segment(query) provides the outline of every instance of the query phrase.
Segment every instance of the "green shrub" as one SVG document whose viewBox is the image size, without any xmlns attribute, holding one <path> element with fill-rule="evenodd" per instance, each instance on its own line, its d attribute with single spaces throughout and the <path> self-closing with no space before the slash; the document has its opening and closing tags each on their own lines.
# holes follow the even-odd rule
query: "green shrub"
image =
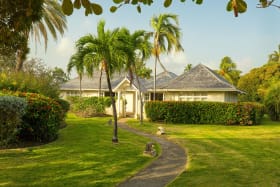
<svg viewBox="0 0 280 187">
<path fill-rule="evenodd" d="M 1 91 L 7 94 L 12 95 L 24 98 L 26 98 L 27 102 L 28 102 L 25 115 L 22 118 L 23 121 L 19 136 L 21 140 L 28 141 L 44 142 L 48 142 L 53 140 L 57 138 L 59 128 L 61 123 L 64 119 L 64 113 L 62 108 L 58 102 L 53 99 L 39 94 L 33 93 L 16 92 L 6 91 Z"/>
<path fill-rule="evenodd" d="M 263 114 L 263 106 L 255 103 L 232 103 L 210 102 L 185 102 L 167 101 L 163 102 L 157 101 L 153 101 L 151 102 L 147 102 L 145 106 L 147 117 L 152 121 L 162 121 L 170 123 L 178 123 L 201 124 L 227 124 L 231 125 L 235 124 L 244 125 L 249 125 L 258 124 Z"/>
<path fill-rule="evenodd" d="M 280 83 L 276 84 L 275 84 L 269 88 L 267 95 L 265 97 L 265 103 L 266 109 L 271 119 L 272 120 L 276 121 L 280 121 Z"/>
<path fill-rule="evenodd" d="M 67 113 L 70 109 L 70 103 L 67 101 L 63 99 L 55 99 L 56 103 L 57 101 L 60 106 L 61 106 L 62 110 L 62 116 L 64 120 L 65 118 Z"/>
<path fill-rule="evenodd" d="M 111 104 L 111 99 L 108 97 L 81 97 L 83 98 L 77 97 L 68 97 L 67 99 L 71 104 L 71 111 L 80 115 L 80 116 L 87 117 L 101 116 L 104 115 L 105 111 L 105 108 L 110 106 Z"/>
<path fill-rule="evenodd" d="M 26 72 L 1 72 L 0 75 L 0 90 L 4 89 L 14 91 L 26 92 L 37 93 L 53 98 L 59 98 L 59 86 L 49 74 L 50 73 L 46 72 L 38 74 Z"/>
<path fill-rule="evenodd" d="M 0 96 L 0 146 L 7 146 L 8 144 L 15 143 L 17 142 L 19 133 L 21 127 L 22 117 L 25 113 L 25 110 L 27 106 L 27 104 L 26 99 L 13 96 Z"/>
</svg>

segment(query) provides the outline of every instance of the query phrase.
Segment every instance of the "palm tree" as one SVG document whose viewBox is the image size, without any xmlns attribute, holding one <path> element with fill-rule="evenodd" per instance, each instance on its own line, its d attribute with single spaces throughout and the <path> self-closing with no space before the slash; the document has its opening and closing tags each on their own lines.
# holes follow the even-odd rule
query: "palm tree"
<svg viewBox="0 0 280 187">
<path fill-rule="evenodd" d="M 124 28 L 120 30 L 119 40 L 125 45 L 121 46 L 126 53 L 127 58 L 127 62 L 125 64 L 125 70 L 129 72 L 130 82 L 132 84 L 135 75 L 136 81 L 137 79 L 138 88 L 140 92 L 139 94 L 140 100 L 140 122 L 142 125 L 143 121 L 143 102 L 141 90 L 141 86 L 139 78 L 139 76 L 141 72 L 140 70 L 144 68 L 143 66 L 145 65 L 143 62 L 148 59 L 151 55 L 152 44 L 148 41 L 148 37 L 146 35 L 146 31 L 142 30 L 135 31 L 135 32 L 131 34 L 128 29 Z"/>
<path fill-rule="evenodd" d="M 184 71 L 185 72 L 187 72 L 191 70 L 192 68 L 192 64 L 187 64 L 187 66 L 185 66 Z"/>
<path fill-rule="evenodd" d="M 236 69 L 236 63 L 234 63 L 230 57 L 227 56 L 223 58 L 220 65 L 220 69 L 218 70 L 218 74 L 219 74 L 227 80 L 232 84 L 236 86 L 240 77 L 241 71 Z"/>
<path fill-rule="evenodd" d="M 56 41 L 57 39 L 57 32 L 59 32 L 62 36 L 67 28 L 66 22 L 66 18 L 62 11 L 60 4 L 55 0 L 43 0 L 42 13 L 42 18 L 39 20 L 32 23 L 31 27 L 26 29 L 23 33 L 26 39 L 26 43 L 25 41 L 24 44 L 19 47 L 16 53 L 16 71 L 20 71 L 22 69 L 23 63 L 29 51 L 28 45 L 29 35 L 34 37 L 35 42 L 40 42 L 40 37 L 42 36 L 44 40 L 45 50 L 47 47 L 48 38 L 48 34 L 49 32 Z"/>
<path fill-rule="evenodd" d="M 272 54 L 269 55 L 269 59 L 268 62 L 275 62 L 280 63 L 280 45 L 278 45 L 278 51 L 275 50 Z"/>
<path fill-rule="evenodd" d="M 88 52 L 84 57 L 84 63 L 88 65 L 91 63 L 94 68 L 94 65 L 97 69 L 101 63 L 104 68 L 106 75 L 107 83 L 112 104 L 114 121 L 114 131 L 112 141 L 114 143 L 118 142 L 117 114 L 115 102 L 115 97 L 114 99 L 111 83 L 111 76 L 114 72 L 118 70 L 120 71 L 124 65 L 126 61 L 125 51 L 122 50 L 120 46 L 122 46 L 121 41 L 118 40 L 119 28 L 112 31 L 109 30 L 105 31 L 105 21 L 99 21 L 97 28 L 97 36 L 89 35 L 85 36 L 89 42 L 85 43 L 83 47 Z"/>
<path fill-rule="evenodd" d="M 83 55 L 81 52 L 82 51 L 78 51 L 78 52 L 71 56 L 70 60 L 67 66 L 67 72 L 70 73 L 73 68 L 75 68 L 77 73 L 79 77 L 79 95 L 81 98 L 82 94 L 82 79 L 84 72 Z"/>
<path fill-rule="evenodd" d="M 165 72 L 167 71 L 162 64 L 159 57 L 161 53 L 168 53 L 172 51 L 173 50 L 178 51 L 182 51 L 183 49 L 180 43 L 181 34 L 178 26 L 179 24 L 178 20 L 178 16 L 173 14 L 160 14 L 157 18 L 157 16 L 152 17 L 151 21 L 151 25 L 154 30 L 154 31 L 149 34 L 153 36 L 153 55 L 155 56 L 154 75 L 154 99 L 155 101 L 156 89 L 156 72 L 157 62 L 160 62 L 159 63 Z M 172 22 L 173 20 L 175 23 L 174 25 Z"/>
</svg>

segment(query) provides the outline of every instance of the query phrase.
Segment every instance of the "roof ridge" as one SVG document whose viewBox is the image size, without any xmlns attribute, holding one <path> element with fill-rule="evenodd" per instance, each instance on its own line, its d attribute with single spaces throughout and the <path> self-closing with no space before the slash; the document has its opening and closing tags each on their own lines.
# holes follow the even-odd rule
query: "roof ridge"
<svg viewBox="0 0 280 187">
<path fill-rule="evenodd" d="M 222 83 L 224 83 L 231 87 L 236 89 L 236 87 L 230 83 L 225 79 L 219 75 L 215 72 L 213 72 L 215 71 L 206 66 L 202 64 L 198 64 L 200 65 L 213 75 L 215 78 L 217 80 Z"/>
</svg>

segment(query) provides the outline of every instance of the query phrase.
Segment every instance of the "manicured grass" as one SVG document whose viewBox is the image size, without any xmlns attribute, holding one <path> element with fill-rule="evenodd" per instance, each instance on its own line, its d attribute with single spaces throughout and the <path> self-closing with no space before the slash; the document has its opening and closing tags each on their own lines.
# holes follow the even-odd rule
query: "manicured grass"
<svg viewBox="0 0 280 187">
<path fill-rule="evenodd" d="M 146 123 L 141 126 L 137 123 L 132 121 L 129 123 L 133 127 L 138 128 L 151 133 L 155 133 L 158 126 L 163 126 L 167 133 L 166 138 L 171 139 L 179 143 L 186 149 L 188 161 L 187 162 L 186 171 L 176 178 L 169 186 L 204 186 L 224 186 L 229 187 L 244 186 L 248 187 L 265 186 L 280 186 L 280 123 L 265 120 L 262 125 L 254 126 L 234 126 L 212 125 L 184 125 L 164 124 Z"/>
<path fill-rule="evenodd" d="M 119 129 L 119 144 L 112 144 L 111 140 L 112 136 L 112 127 L 107 124 L 108 118 L 101 118 L 83 119 L 70 116 L 67 120 L 68 126 L 60 131 L 59 138 L 54 142 L 36 147 L 14 149 L 4 150 L 0 150 L 0 186 L 68 186 L 114 186 L 136 172 L 150 162 L 152 158 L 143 155 L 145 145 L 149 140 Z"/>
</svg>

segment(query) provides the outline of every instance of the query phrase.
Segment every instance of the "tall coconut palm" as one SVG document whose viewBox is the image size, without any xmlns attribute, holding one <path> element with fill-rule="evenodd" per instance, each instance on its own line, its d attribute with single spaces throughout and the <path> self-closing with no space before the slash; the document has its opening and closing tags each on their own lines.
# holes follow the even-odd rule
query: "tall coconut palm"
<svg viewBox="0 0 280 187">
<path fill-rule="evenodd" d="M 160 60 L 160 54 L 163 53 L 168 53 L 172 51 L 173 50 L 178 51 L 182 51 L 183 49 L 180 42 L 181 36 L 180 28 L 178 27 L 179 23 L 178 20 L 178 16 L 173 14 L 161 14 L 158 16 L 153 16 L 150 23 L 154 31 L 149 34 L 153 36 L 153 55 L 155 56 L 154 75 L 154 99 L 155 101 L 156 89 L 156 80 L 157 62 L 160 62 L 159 63 L 165 72 L 167 71 L 162 64 Z"/>
<path fill-rule="evenodd" d="M 230 57 L 227 56 L 223 58 L 220 65 L 220 69 L 218 70 L 218 74 L 219 74 L 227 80 L 232 84 L 236 86 L 240 77 L 241 71 L 236 69 L 236 63 L 234 63 Z"/>
<path fill-rule="evenodd" d="M 152 44 L 148 41 L 148 37 L 146 35 L 146 31 L 142 30 L 135 31 L 135 32 L 131 34 L 129 30 L 125 28 L 124 28 L 120 30 L 119 40 L 122 41 L 123 46 L 122 46 L 126 53 L 125 53 L 127 57 L 127 60 L 125 64 L 125 70 L 129 72 L 130 82 L 132 84 L 135 75 L 136 81 L 137 79 L 138 88 L 140 92 L 139 94 L 140 100 L 140 122 L 142 125 L 143 119 L 143 102 L 141 90 L 141 86 L 139 78 L 140 71 L 139 70 L 143 69 L 145 64 L 144 65 L 143 61 L 148 59 L 151 55 Z"/>
<path fill-rule="evenodd" d="M 280 63 L 280 45 L 278 45 L 278 49 L 277 51 L 275 50 L 271 55 L 270 53 L 269 58 L 268 62 L 276 62 Z"/>
<path fill-rule="evenodd" d="M 118 142 L 118 133 L 117 118 L 117 114 L 115 102 L 115 97 L 114 99 L 111 83 L 111 76 L 114 72 L 118 70 L 120 71 L 123 67 L 126 61 L 125 51 L 124 51 L 119 47 L 122 45 L 118 39 L 119 30 L 117 29 L 111 31 L 109 30 L 105 31 L 105 21 L 99 21 L 97 28 L 97 35 L 90 35 L 84 36 L 90 38 L 89 42 L 84 44 L 84 48 L 88 51 L 84 58 L 84 62 L 87 64 L 92 62 L 93 66 L 99 67 L 99 63 L 103 65 L 105 70 L 108 88 L 111 99 L 113 112 L 114 122 L 114 131 L 112 141 L 114 143 Z"/>
<path fill-rule="evenodd" d="M 57 33 L 64 34 L 64 32 L 67 28 L 66 22 L 66 18 L 62 11 L 60 4 L 55 0 L 43 0 L 42 13 L 42 17 L 40 20 L 33 22 L 30 28 L 26 28 L 26 29 L 23 33 L 27 41 L 29 40 L 29 36 L 33 36 L 35 42 L 40 42 L 40 37 L 43 37 L 45 46 L 45 50 L 47 47 L 48 37 L 48 33 L 51 34 L 54 39 L 57 40 Z M 16 55 L 16 71 L 20 71 L 22 69 L 23 63 L 29 51 L 28 46 L 28 42 L 25 42 L 23 46 L 22 44 L 18 49 Z"/>
</svg>

